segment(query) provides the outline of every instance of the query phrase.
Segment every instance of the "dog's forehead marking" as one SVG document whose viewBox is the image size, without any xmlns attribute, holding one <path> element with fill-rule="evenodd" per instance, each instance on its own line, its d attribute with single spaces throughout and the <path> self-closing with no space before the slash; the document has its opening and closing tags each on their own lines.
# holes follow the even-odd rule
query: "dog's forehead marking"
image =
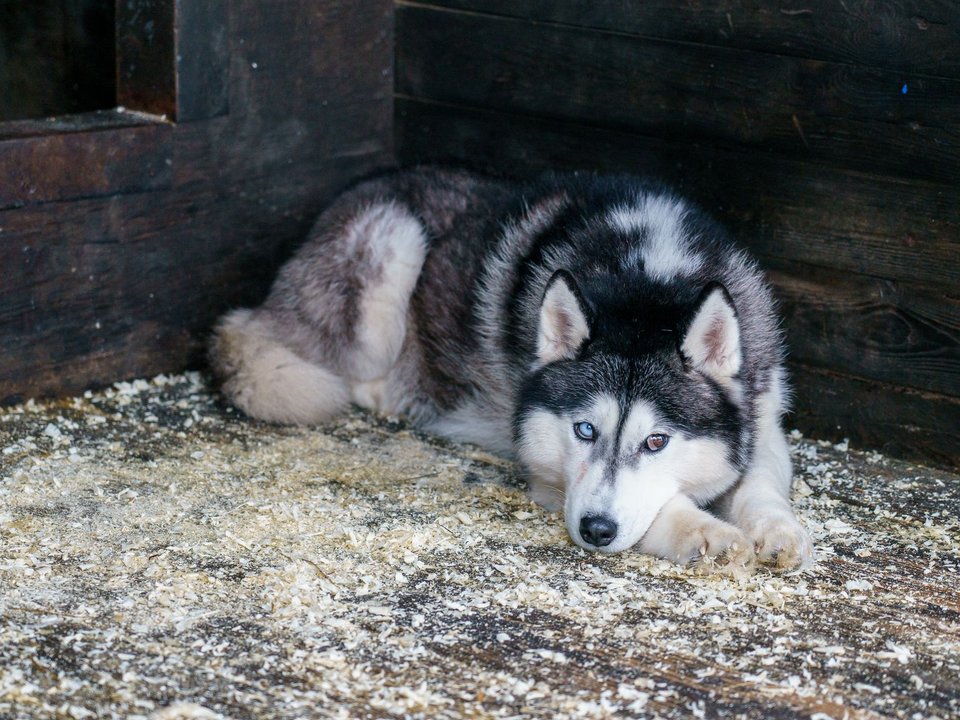
<svg viewBox="0 0 960 720">
<path fill-rule="evenodd" d="M 646 273 L 657 280 L 666 281 L 678 275 L 691 275 L 698 271 L 703 263 L 703 258 L 691 251 L 682 222 L 688 209 L 682 201 L 668 196 L 651 194 L 638 197 L 632 203 L 615 207 L 608 213 L 608 222 L 614 227 L 626 232 L 643 232 L 645 241 L 631 253 L 631 261 L 642 263 Z"/>
</svg>

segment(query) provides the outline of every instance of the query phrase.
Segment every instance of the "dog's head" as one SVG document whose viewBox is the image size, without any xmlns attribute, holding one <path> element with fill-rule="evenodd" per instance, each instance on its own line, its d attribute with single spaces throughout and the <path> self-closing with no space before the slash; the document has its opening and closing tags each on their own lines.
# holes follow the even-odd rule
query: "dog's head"
<svg viewBox="0 0 960 720">
<path fill-rule="evenodd" d="M 559 270 L 548 283 L 540 307 L 537 354 L 540 361 L 525 383 L 514 428 L 520 458 L 545 488 L 556 488 L 556 506 L 562 497 L 566 524 L 571 538 L 584 548 L 611 553 L 629 548 L 640 540 L 664 504 L 679 491 L 707 501 L 734 482 L 742 467 L 739 371 L 742 363 L 739 323 L 734 303 L 724 287 L 714 283 L 703 288 L 690 300 L 665 292 L 654 297 L 625 298 L 618 289 L 592 288 L 589 301 L 569 274 Z M 612 302 L 603 301 L 604 292 L 618 295 Z"/>
</svg>

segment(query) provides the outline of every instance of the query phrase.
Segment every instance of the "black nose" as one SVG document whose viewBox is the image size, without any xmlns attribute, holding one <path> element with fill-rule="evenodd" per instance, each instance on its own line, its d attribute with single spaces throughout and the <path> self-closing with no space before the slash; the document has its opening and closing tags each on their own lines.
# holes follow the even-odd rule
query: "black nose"
<svg viewBox="0 0 960 720">
<path fill-rule="evenodd" d="M 613 541 L 617 534 L 618 527 L 616 523 L 606 515 L 586 515 L 581 519 L 579 527 L 580 534 L 584 541 L 597 547 L 603 547 L 608 545 Z"/>
</svg>

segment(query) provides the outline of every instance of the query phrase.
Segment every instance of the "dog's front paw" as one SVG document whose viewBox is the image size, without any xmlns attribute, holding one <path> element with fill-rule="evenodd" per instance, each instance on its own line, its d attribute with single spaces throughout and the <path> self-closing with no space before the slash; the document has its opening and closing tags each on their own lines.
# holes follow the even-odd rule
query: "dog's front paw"
<svg viewBox="0 0 960 720">
<path fill-rule="evenodd" d="M 812 562 L 813 548 L 810 536 L 794 517 L 774 517 L 757 521 L 748 528 L 747 533 L 758 558 L 762 563 L 775 566 L 779 569 L 788 570 L 808 565 Z"/>
<path fill-rule="evenodd" d="M 676 559 L 681 562 L 695 562 L 705 567 L 723 572 L 738 572 L 750 567 L 755 557 L 752 543 L 738 528 L 728 523 L 712 519 L 694 527 L 682 540 Z"/>
</svg>

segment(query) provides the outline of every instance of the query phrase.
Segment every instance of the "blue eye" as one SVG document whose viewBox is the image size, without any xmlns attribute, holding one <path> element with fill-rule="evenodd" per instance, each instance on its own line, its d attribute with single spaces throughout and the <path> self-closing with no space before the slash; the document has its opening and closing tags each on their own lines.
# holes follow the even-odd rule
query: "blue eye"
<svg viewBox="0 0 960 720">
<path fill-rule="evenodd" d="M 579 422 L 574 425 L 574 431 L 577 437 L 583 440 L 593 442 L 596 438 L 596 432 L 594 426 L 588 422 Z"/>
</svg>

